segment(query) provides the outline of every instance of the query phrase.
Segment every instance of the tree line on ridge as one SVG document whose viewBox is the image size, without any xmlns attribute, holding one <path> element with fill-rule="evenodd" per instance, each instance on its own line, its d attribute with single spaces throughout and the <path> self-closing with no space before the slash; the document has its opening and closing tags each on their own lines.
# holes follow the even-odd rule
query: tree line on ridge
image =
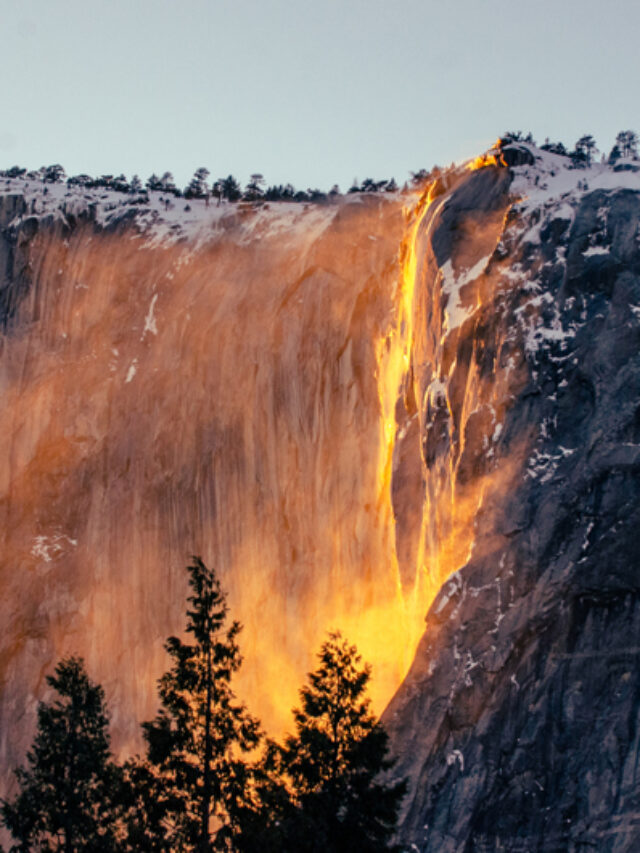
<svg viewBox="0 0 640 853">
<path fill-rule="evenodd" d="M 0 171 L 0 177 L 11 178 L 21 177 L 49 184 L 66 182 L 68 186 L 83 187 L 87 189 L 106 189 L 128 194 L 141 203 L 148 199 L 149 192 L 161 192 L 168 196 L 179 198 L 238 202 L 257 203 L 273 201 L 308 202 L 319 203 L 331 201 L 342 194 L 336 183 L 328 192 L 317 189 L 298 190 L 291 183 L 267 186 L 263 174 L 253 173 L 244 188 L 232 174 L 209 182 L 210 172 L 206 167 L 197 168 L 187 187 L 178 188 L 171 172 L 167 171 L 160 175 L 154 173 L 143 183 L 137 174 L 129 181 L 124 174 L 93 177 L 86 174 L 67 176 L 64 168 L 58 163 L 32 171 L 16 166 Z M 435 174 L 442 172 L 437 166 L 430 170 L 422 169 L 411 173 L 409 178 L 400 189 L 394 178 L 379 180 L 368 178 L 361 182 L 354 180 L 347 194 L 359 193 L 408 191 L 421 186 Z M 540 148 L 568 158 L 576 169 L 591 165 L 599 151 L 593 135 L 584 134 L 570 150 L 561 142 L 552 142 L 547 138 Z M 618 133 L 614 144 L 608 155 L 602 154 L 602 160 L 614 166 L 625 160 L 638 161 L 639 137 L 634 130 L 625 130 Z M 536 144 L 532 134 L 519 131 L 506 131 L 500 138 L 503 143 L 523 141 Z"/>
</svg>

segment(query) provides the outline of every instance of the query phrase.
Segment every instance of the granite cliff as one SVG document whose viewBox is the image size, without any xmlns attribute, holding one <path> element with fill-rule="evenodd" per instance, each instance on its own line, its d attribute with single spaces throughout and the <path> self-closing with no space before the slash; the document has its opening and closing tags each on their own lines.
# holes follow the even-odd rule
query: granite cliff
<svg viewBox="0 0 640 853">
<path fill-rule="evenodd" d="M 137 745 L 138 721 L 154 712 L 154 681 L 163 668 L 162 639 L 181 625 L 185 559 L 194 551 L 217 565 L 245 631 L 242 691 L 273 732 L 285 728 L 298 685 L 326 629 L 340 627 L 374 665 L 374 699 L 391 735 L 398 772 L 411 780 L 402 815 L 401 841 L 417 851 L 635 849 L 640 839 L 635 788 L 639 678 L 636 616 L 640 476 L 640 175 L 634 162 L 578 169 L 566 158 L 513 142 L 435 178 L 421 194 L 355 195 L 325 205 L 215 206 L 160 198 L 136 204 L 117 195 L 6 179 L 0 186 L 0 429 L 7 451 L 0 473 L 0 584 L 0 760 L 4 774 L 24 757 L 46 673 L 63 653 L 79 652 L 108 692 L 116 747 L 124 753 Z"/>
<path fill-rule="evenodd" d="M 462 259 L 483 236 L 492 208 L 505 211 L 493 249 L 478 278 L 458 291 L 469 306 L 453 341 L 449 331 L 437 343 L 447 360 L 425 353 L 427 379 L 439 381 L 440 402 L 419 409 L 426 480 L 442 481 L 442 471 L 457 460 L 455 495 L 499 474 L 500 488 L 487 490 L 474 522 L 474 542 L 467 561 L 443 586 L 427 614 L 427 626 L 409 674 L 384 714 L 400 764 L 397 769 L 411 779 L 403 818 L 402 839 L 419 851 L 636 850 L 640 844 L 638 817 L 639 695 L 638 644 L 640 449 L 640 203 L 636 172 L 622 174 L 602 165 L 584 171 L 567 169 L 566 160 L 523 145 L 506 153 L 520 161 L 510 182 L 500 180 L 500 168 L 483 169 L 451 193 L 442 211 L 429 222 L 420 275 L 432 283 L 449 267 L 467 269 L 471 263 Z M 489 407 L 481 405 L 463 421 L 460 390 L 477 380 L 504 389 Z M 450 304 L 437 286 L 424 294 L 426 339 Z"/>
</svg>

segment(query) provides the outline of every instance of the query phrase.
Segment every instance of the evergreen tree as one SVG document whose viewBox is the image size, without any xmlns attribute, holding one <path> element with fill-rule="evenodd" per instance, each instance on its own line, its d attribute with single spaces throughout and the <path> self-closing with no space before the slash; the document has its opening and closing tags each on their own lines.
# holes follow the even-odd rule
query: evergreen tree
<svg viewBox="0 0 640 853">
<path fill-rule="evenodd" d="M 410 172 L 411 179 L 411 185 L 414 187 L 421 187 L 430 179 L 431 175 L 426 169 L 423 168 L 415 172 Z"/>
<path fill-rule="evenodd" d="M 566 148 L 562 142 L 551 142 L 547 136 L 544 143 L 540 146 L 542 150 L 548 151 L 555 154 L 567 157 L 568 153 Z"/>
<path fill-rule="evenodd" d="M 518 142 L 523 140 L 523 134 L 521 130 L 517 130 L 515 131 L 505 131 L 502 135 L 501 133 L 500 139 L 503 144 L 507 144 L 513 142 Z"/>
<path fill-rule="evenodd" d="M 284 189 L 282 185 L 272 185 L 267 188 L 264 193 L 264 199 L 267 201 L 278 201 L 282 199 Z"/>
<path fill-rule="evenodd" d="M 94 180 L 91 176 L 84 174 L 72 176 L 67 179 L 67 184 L 70 186 L 79 186 L 87 188 L 90 188 L 94 186 Z"/>
<path fill-rule="evenodd" d="M 155 720 L 142 725 L 147 746 L 147 770 L 138 768 L 138 783 L 141 778 L 151 795 L 147 800 L 155 817 L 147 835 L 156 839 L 148 848 L 200 852 L 232 849 L 238 829 L 237 823 L 248 784 L 248 768 L 240 756 L 256 747 L 260 737 L 259 724 L 235 698 L 230 683 L 242 661 L 237 640 L 241 627 L 236 620 L 226 627 L 228 608 L 216 575 L 197 557 L 188 568 L 191 593 L 188 600 L 186 633 L 192 638 L 189 643 L 171 636 L 164 645 L 172 661 L 171 668 L 159 679 L 159 691 L 162 707 Z"/>
<path fill-rule="evenodd" d="M 170 794 L 164 789 L 161 775 L 154 771 L 153 766 L 146 760 L 137 756 L 124 764 L 120 803 L 122 810 L 123 831 L 118 853 L 137 853 L 141 851 L 148 853 L 170 853 L 171 849 L 166 837 L 165 822 L 167 811 L 167 799 Z M 176 800 L 175 807 L 179 807 L 180 803 Z"/>
<path fill-rule="evenodd" d="M 635 131 L 627 130 L 617 134 L 615 146 L 619 152 L 619 156 L 637 159 L 639 140 L 638 135 Z"/>
<path fill-rule="evenodd" d="M 297 831 L 299 827 L 298 810 L 285 780 L 284 754 L 282 747 L 272 741 L 268 741 L 261 757 L 253 766 L 249 794 L 246 798 L 239 813 L 239 822 L 240 831 L 236 839 L 237 850 L 241 853 L 294 853 Z"/>
<path fill-rule="evenodd" d="M 112 179 L 110 188 L 123 193 L 129 193 L 130 187 L 128 180 L 124 174 L 121 174 Z"/>
<path fill-rule="evenodd" d="M 622 156 L 622 153 L 617 143 L 615 143 L 612 148 L 609 154 L 608 159 L 608 164 L 615 165 L 619 161 Z"/>
<path fill-rule="evenodd" d="M 243 198 L 248 201 L 257 201 L 263 198 L 264 194 L 263 186 L 265 182 L 262 174 L 256 173 L 250 176 L 250 180 L 245 189 Z"/>
<path fill-rule="evenodd" d="M 395 829 L 400 802 L 405 792 L 405 782 L 386 783 L 378 778 L 393 765 L 386 757 L 388 739 L 384 729 L 371 712 L 370 701 L 365 694 L 370 675 L 369 665 L 360 666 L 361 659 L 356 650 L 336 632 L 321 646 L 318 669 L 308 675 L 308 682 L 300 691 L 301 707 L 294 710 L 296 734 L 287 738 L 281 753 L 281 768 L 276 767 L 275 779 L 263 787 L 262 798 L 266 796 L 269 808 L 263 837 L 270 841 L 272 848 L 294 853 L 372 853 L 394 850 L 391 839 Z M 288 781 L 289 801 L 284 798 L 277 777 L 282 772 Z M 275 822 L 272 817 L 274 810 L 279 816 Z"/>
<path fill-rule="evenodd" d="M 142 192 L 143 188 L 142 183 L 138 175 L 136 173 L 132 178 L 130 183 L 129 192 L 136 195 Z"/>
<path fill-rule="evenodd" d="M 121 775 L 119 769 L 111 761 L 108 730 L 108 721 L 102 688 L 88 680 L 82 659 L 72 657 L 58 663 L 54 676 L 48 676 L 47 681 L 60 697 L 50 703 L 39 703 L 37 733 L 31 749 L 27 756 L 28 768 L 15 771 L 21 791 L 12 802 L 3 802 L 1 809 L 2 821 L 18 843 L 11 851 L 63 851 L 67 853 L 94 853 L 116 849 L 116 821 L 114 817 L 114 799 L 118 792 Z"/>
<path fill-rule="evenodd" d="M 176 186 L 174 178 L 172 173 L 167 171 L 162 176 L 159 180 L 163 192 L 167 192 L 175 195 L 179 192 Z"/>
<path fill-rule="evenodd" d="M 146 189 L 150 191 L 162 191 L 163 187 L 161 179 L 159 178 L 157 174 L 153 173 L 146 182 Z"/>
<path fill-rule="evenodd" d="M 209 191 L 207 180 L 210 173 L 204 166 L 196 170 L 191 180 L 184 193 L 185 198 L 195 198 L 200 199 L 206 197 Z"/>
<path fill-rule="evenodd" d="M 327 198 L 327 194 L 318 188 L 307 188 L 307 196 L 310 201 L 314 203 L 321 203 L 326 202 Z"/>
<path fill-rule="evenodd" d="M 576 142 L 574 151 L 570 155 L 574 165 L 583 166 L 590 166 L 597 151 L 597 146 L 594 138 L 590 135 L 584 135 Z"/>
<path fill-rule="evenodd" d="M 223 183 L 222 179 L 217 179 L 212 185 L 211 190 L 212 194 L 217 200 L 219 206 L 224 196 L 223 193 Z"/>
<path fill-rule="evenodd" d="M 240 185 L 236 179 L 230 174 L 227 178 L 219 179 L 222 191 L 222 197 L 232 202 L 239 200 L 241 196 L 241 192 Z"/>
<path fill-rule="evenodd" d="M 48 183 L 59 183 L 65 180 L 66 176 L 64 168 L 59 164 L 54 164 L 43 168 L 42 166 L 43 180 Z"/>
</svg>

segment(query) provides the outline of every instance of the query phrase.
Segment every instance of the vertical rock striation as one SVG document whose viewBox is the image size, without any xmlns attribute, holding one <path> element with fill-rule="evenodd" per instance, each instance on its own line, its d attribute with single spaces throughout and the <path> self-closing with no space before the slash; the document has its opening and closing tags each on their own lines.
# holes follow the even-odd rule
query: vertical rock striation
<svg viewBox="0 0 640 853">
<path fill-rule="evenodd" d="M 155 712 L 155 681 L 164 668 L 163 638 L 183 628 L 186 560 L 195 552 L 218 568 L 235 614 L 245 625 L 241 646 L 246 659 L 238 689 L 274 733 L 287 726 L 298 688 L 327 629 L 341 627 L 378 666 L 375 697 L 381 711 L 411 663 L 404 641 L 403 602 L 393 555 L 393 519 L 378 499 L 379 408 L 375 344 L 391 320 L 398 250 L 404 227 L 400 197 L 355 197 L 326 206 L 276 205 L 272 208 L 189 207 L 208 226 L 200 236 L 176 240 L 157 216 L 148 228 L 135 227 L 127 208 L 107 199 L 104 208 L 62 196 L 43 212 L 43 199 L 12 191 L 2 197 L 2 301 L 5 331 L 0 340 L 0 430 L 6 455 L 0 470 L 0 624 L 0 761 L 4 772 L 24 759 L 46 674 L 63 654 L 83 654 L 91 675 L 106 687 L 116 747 L 125 752 L 138 745 L 138 722 Z M 381 634 L 379 624 L 396 624 L 396 639 Z"/>
</svg>

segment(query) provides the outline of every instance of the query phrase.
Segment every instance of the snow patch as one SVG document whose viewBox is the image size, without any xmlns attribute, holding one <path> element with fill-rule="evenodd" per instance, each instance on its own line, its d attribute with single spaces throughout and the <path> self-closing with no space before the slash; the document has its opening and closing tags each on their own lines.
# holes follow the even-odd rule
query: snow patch
<svg viewBox="0 0 640 853">
<path fill-rule="evenodd" d="M 71 538 L 65 534 L 60 533 L 56 533 L 49 536 L 45 535 L 40 535 L 35 537 L 30 553 L 34 557 L 43 561 L 49 563 L 61 555 L 66 549 L 65 545 L 70 545 L 76 547 L 78 543 L 76 539 Z"/>
<path fill-rule="evenodd" d="M 157 333 L 157 327 L 154 313 L 155 305 L 158 297 L 157 293 L 153 295 L 147 314 L 145 318 L 144 327 L 141 339 L 143 338 L 148 331 L 155 336 Z"/>
<path fill-rule="evenodd" d="M 457 763 L 459 764 L 460 770 L 462 772 L 464 772 L 464 757 L 461 751 L 455 748 L 452 752 L 447 755 L 447 766 L 451 766 Z"/>
<path fill-rule="evenodd" d="M 445 308 L 444 327 L 446 333 L 460 326 L 473 312 L 475 308 L 463 306 L 461 302 L 460 293 L 463 287 L 481 276 L 486 268 L 491 256 L 491 254 L 479 260 L 473 267 L 462 271 L 456 275 L 450 258 L 440 269 L 442 291 L 449 296 Z"/>
<path fill-rule="evenodd" d="M 127 375 L 125 379 L 125 385 L 131 382 L 135 376 L 137 371 L 137 358 L 134 358 L 128 370 Z"/>
</svg>

